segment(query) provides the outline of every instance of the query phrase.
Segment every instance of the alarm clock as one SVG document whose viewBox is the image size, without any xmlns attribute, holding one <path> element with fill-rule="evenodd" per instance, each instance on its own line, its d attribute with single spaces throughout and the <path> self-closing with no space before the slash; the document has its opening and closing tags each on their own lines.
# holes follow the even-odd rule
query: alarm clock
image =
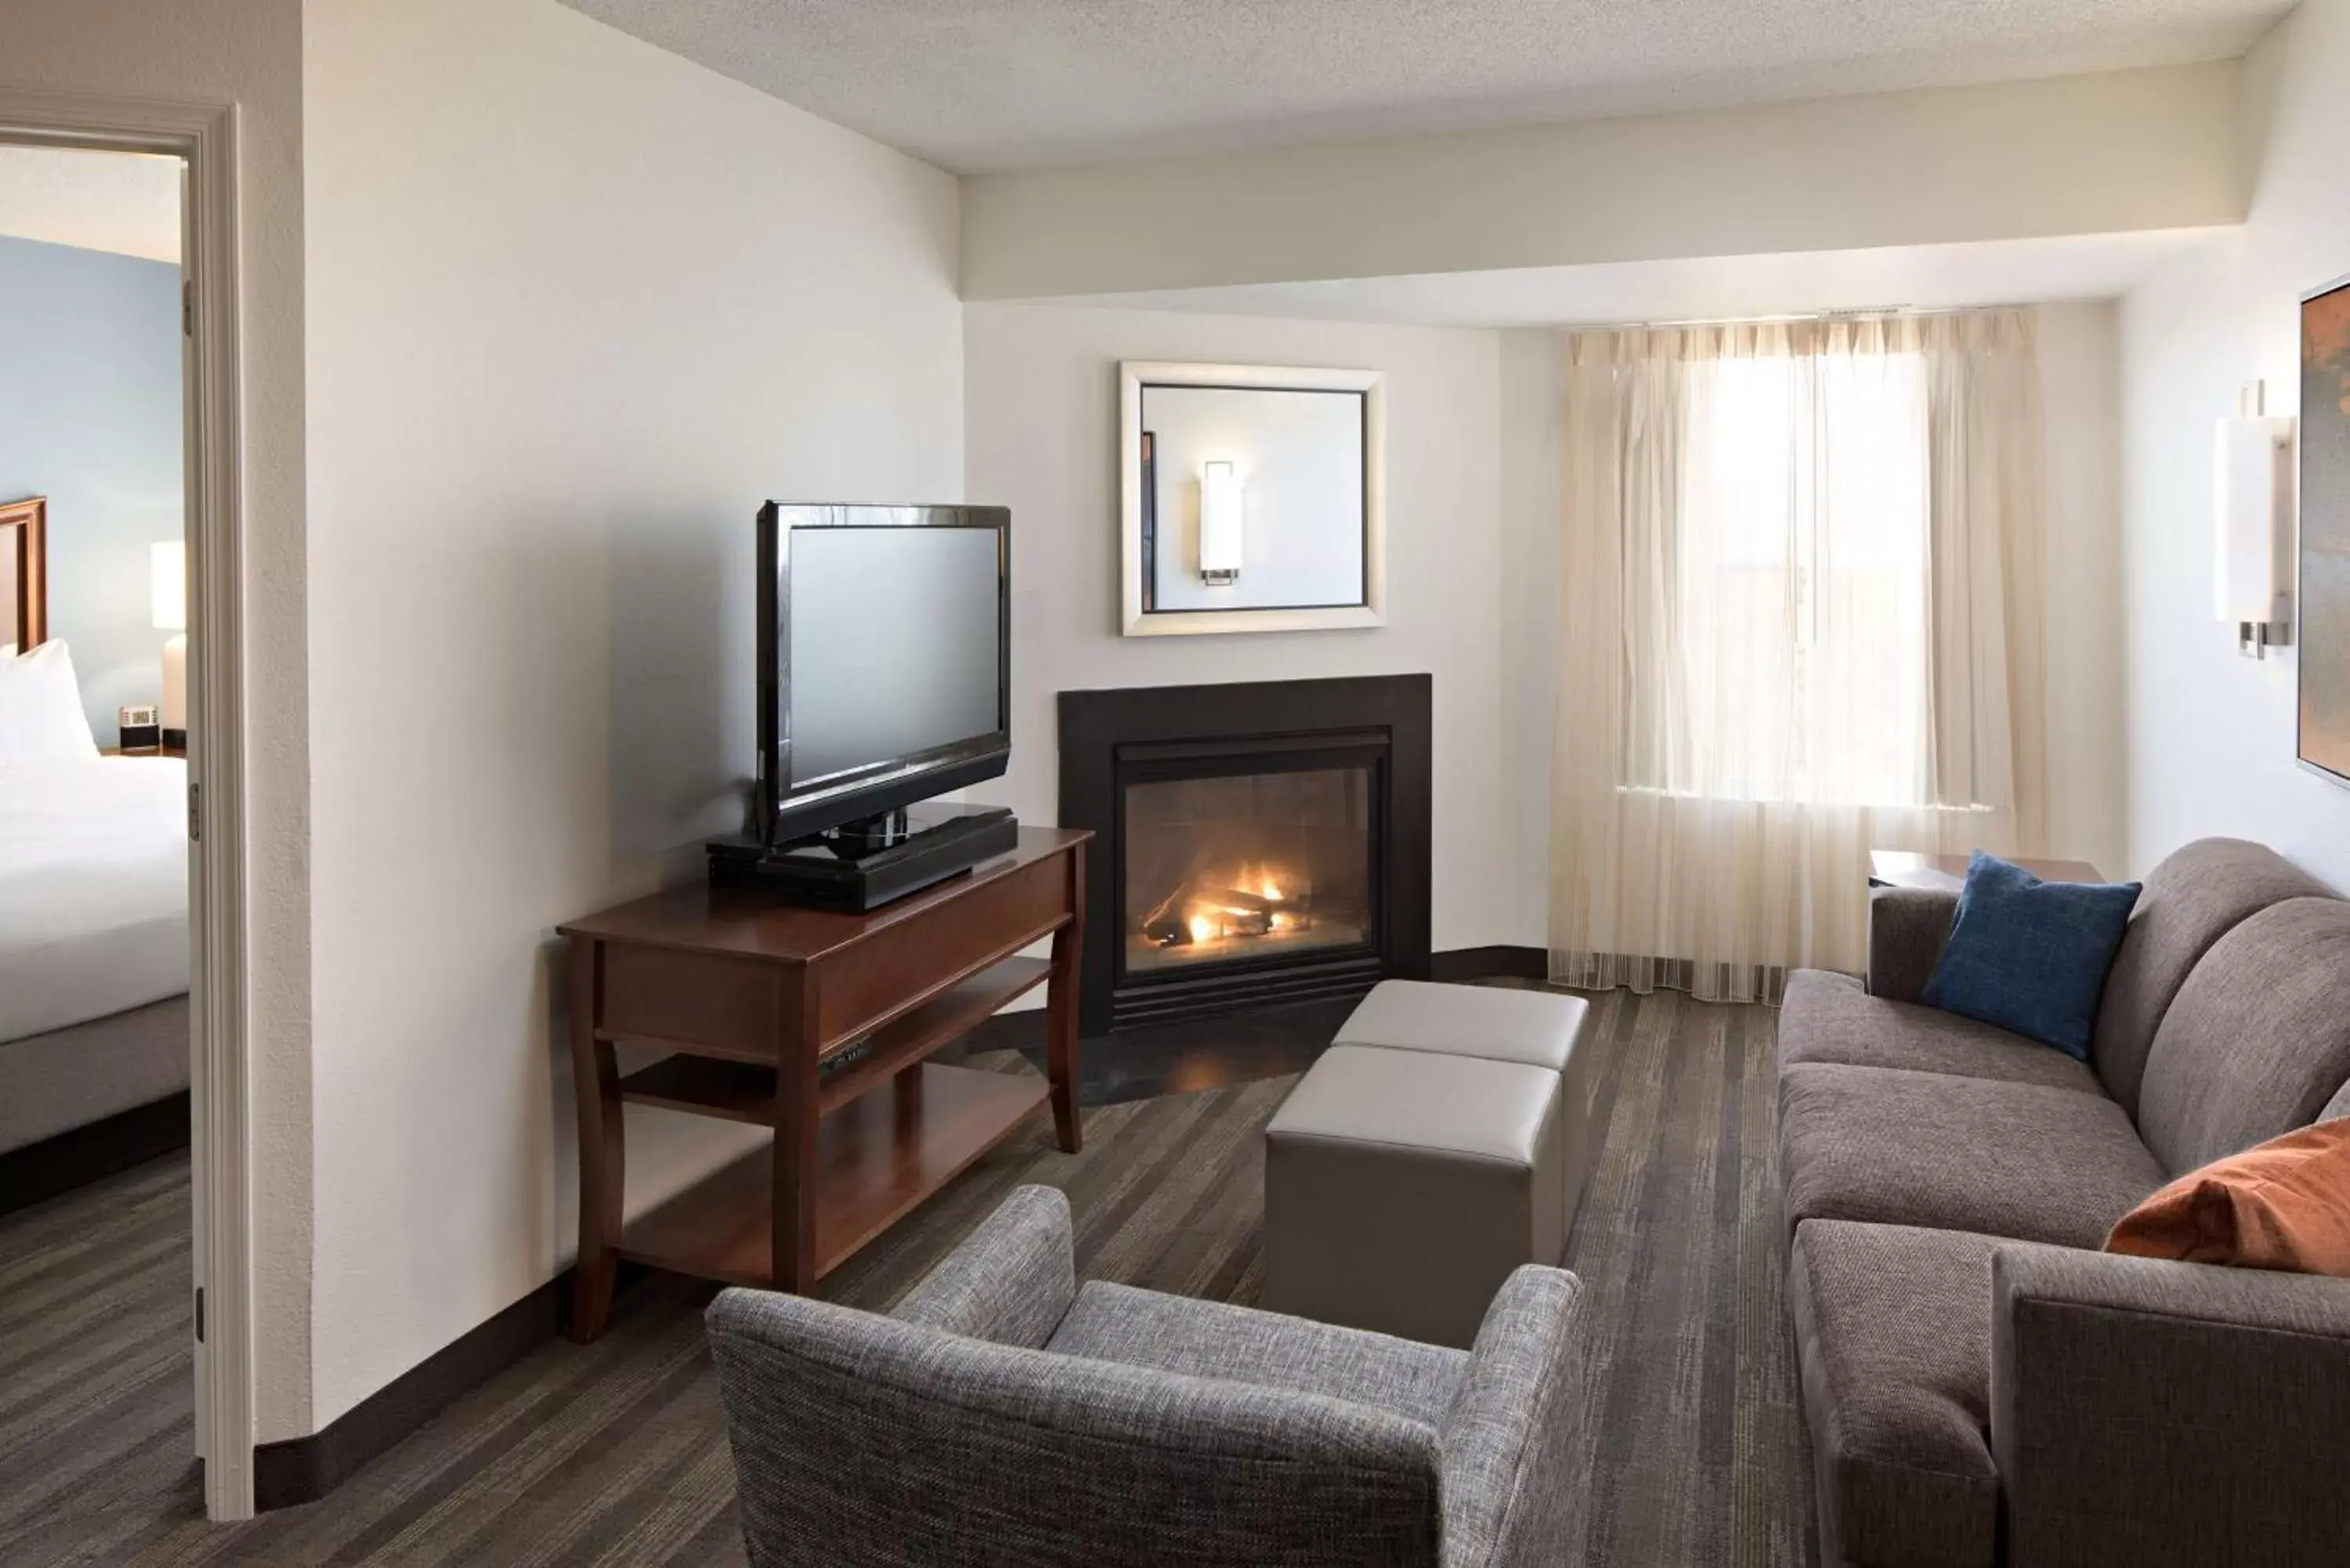
<svg viewBox="0 0 2350 1568">
<path fill-rule="evenodd" d="M 120 707 L 118 711 L 119 744 L 122 751 L 159 748 L 162 740 L 159 708 L 151 704 L 131 704 Z"/>
</svg>

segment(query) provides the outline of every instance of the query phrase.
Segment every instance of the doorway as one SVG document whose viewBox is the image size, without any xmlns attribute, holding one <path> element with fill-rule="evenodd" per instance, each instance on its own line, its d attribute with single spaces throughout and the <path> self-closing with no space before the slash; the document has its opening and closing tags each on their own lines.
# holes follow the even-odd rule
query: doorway
<svg viewBox="0 0 2350 1568">
<path fill-rule="evenodd" d="M 110 421 L 176 401 L 177 452 L 157 460 L 167 477 L 88 474 L 64 461 L 68 441 L 54 431 L 38 460 L 62 484 L 0 473 L 0 503 L 24 503 L 5 544 L 7 618 L 22 659 L 56 641 L 66 650 L 39 661 L 43 691 L 74 692 L 71 714 L 53 701 L 48 711 L 68 752 L 87 752 L 90 776 L 135 798 L 142 832 L 172 832 L 184 846 L 183 988 L 176 998 L 142 996 L 163 983 L 152 962 L 174 940 L 150 928 L 140 934 L 143 979 L 108 1003 L 103 984 L 138 964 L 118 955 L 90 964 L 89 995 L 61 1005 L 99 1013 L 56 1028 L 138 1019 L 137 1040 L 115 1043 L 149 1075 L 118 1085 L 149 1117 L 115 1154 L 132 1155 L 165 1131 L 173 1093 L 154 1100 L 158 1009 L 178 1008 L 189 1168 L 189 1372 L 193 1386 L 192 1450 L 202 1462 L 206 1513 L 220 1521 L 253 1514 L 254 1393 L 245 980 L 242 558 L 234 128 L 228 108 L 0 90 L 0 164 L 51 186 L 49 208 L 99 244 L 64 244 L 65 234 L 32 237 L 36 261 L 121 283 L 166 340 L 125 351 L 123 377 L 92 379 L 98 394 L 126 399 Z M 60 855 L 78 854 L 78 829 L 57 835 Z M 61 633 L 78 626 L 87 652 Z"/>
</svg>

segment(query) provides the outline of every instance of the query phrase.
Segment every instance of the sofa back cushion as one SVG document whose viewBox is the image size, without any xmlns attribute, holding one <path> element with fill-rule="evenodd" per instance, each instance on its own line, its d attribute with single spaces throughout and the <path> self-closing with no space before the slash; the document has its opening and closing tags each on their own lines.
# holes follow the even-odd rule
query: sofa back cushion
<svg viewBox="0 0 2350 1568">
<path fill-rule="evenodd" d="M 2217 941 L 2178 992 L 2157 1033 L 2140 1089 L 2137 1126 L 2141 1137 L 2174 1177 L 2311 1123 L 2350 1078 L 2350 904 L 2331 897 L 2289 899 L 2246 919 Z"/>
<path fill-rule="evenodd" d="M 2189 973 L 2220 939 L 2249 916 L 2288 898 L 2331 896 L 2324 886 L 2263 846 L 2236 839 L 2212 838 L 2192 842 L 2171 854 L 2150 873 L 2120 948 L 2106 978 L 2090 1058 L 2108 1093 L 2134 1117 L 2138 1114 L 2141 1084 L 2158 1029 Z"/>
</svg>

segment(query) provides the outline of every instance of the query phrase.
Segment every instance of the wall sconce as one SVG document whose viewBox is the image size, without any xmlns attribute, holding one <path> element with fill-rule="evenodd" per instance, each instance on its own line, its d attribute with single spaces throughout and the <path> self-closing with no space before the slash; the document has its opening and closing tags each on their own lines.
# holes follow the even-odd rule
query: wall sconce
<svg viewBox="0 0 2350 1568">
<path fill-rule="evenodd" d="M 186 711 L 185 666 L 187 645 L 185 599 L 185 552 L 182 541 L 158 542 L 151 545 L 151 618 L 154 628 L 177 633 L 166 642 L 162 655 L 161 726 L 168 739 L 183 742 L 187 726 Z"/>
<path fill-rule="evenodd" d="M 2218 421 L 2215 448 L 2216 557 L 2216 609 L 2220 621 L 2237 626 L 2240 654 L 2264 659 L 2267 648 L 2290 642 L 2293 569 L 2288 555 L 2291 483 L 2289 469 L 2294 421 L 2290 418 L 2262 416 L 2260 383 L 2246 387 L 2237 416 Z"/>
<path fill-rule="evenodd" d="M 1210 461 L 1203 463 L 1201 497 L 1199 546 L 1200 575 L 1204 583 L 1225 587 L 1237 581 L 1241 571 L 1243 543 L 1243 494 L 1234 464 L 1228 461 Z"/>
</svg>

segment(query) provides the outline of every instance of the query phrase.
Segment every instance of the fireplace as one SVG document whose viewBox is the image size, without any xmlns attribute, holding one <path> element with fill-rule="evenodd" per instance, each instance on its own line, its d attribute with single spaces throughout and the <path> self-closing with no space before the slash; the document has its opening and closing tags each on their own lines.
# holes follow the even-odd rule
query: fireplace
<svg viewBox="0 0 2350 1568">
<path fill-rule="evenodd" d="M 1425 977 L 1428 967 L 1430 679 L 1407 676 L 1061 693 L 1060 705 L 1061 823 L 1097 833 L 1089 865 L 1080 1027 L 1088 1035 L 1251 1006 L 1356 995 L 1388 975 Z"/>
</svg>

